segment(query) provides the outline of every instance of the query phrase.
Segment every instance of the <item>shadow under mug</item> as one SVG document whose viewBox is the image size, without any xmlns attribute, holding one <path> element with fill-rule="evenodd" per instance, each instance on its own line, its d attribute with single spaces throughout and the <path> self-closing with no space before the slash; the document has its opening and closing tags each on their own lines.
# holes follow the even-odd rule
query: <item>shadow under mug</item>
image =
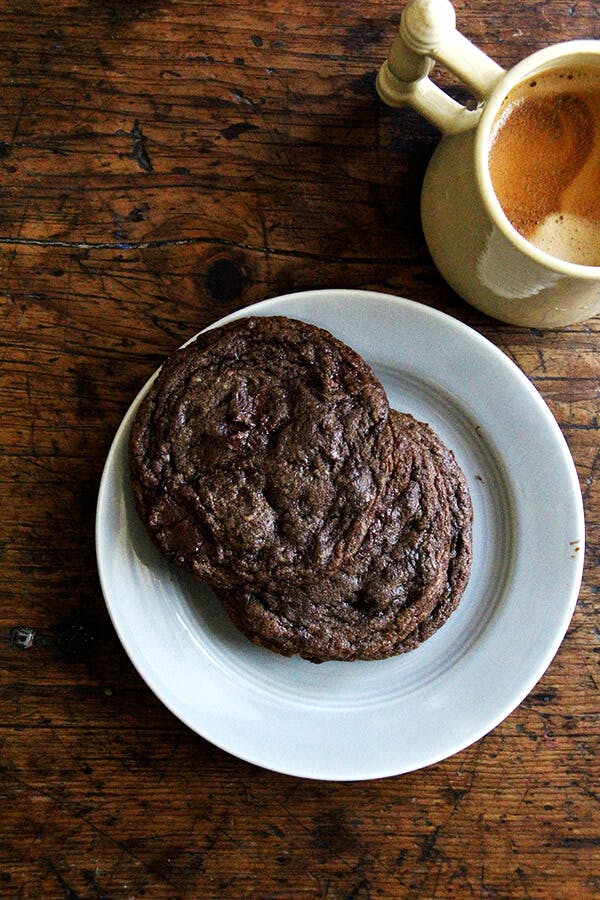
<svg viewBox="0 0 600 900">
<path fill-rule="evenodd" d="M 512 226 L 495 195 L 489 168 L 490 135 L 497 115 L 505 98 L 516 86 L 547 70 L 583 66 L 600 70 L 600 41 L 575 41 L 552 45 L 527 57 L 507 73 L 454 29 L 454 10 L 446 0 L 413 0 L 403 14 L 400 30 L 389 57 L 379 72 L 377 86 L 381 98 L 391 106 L 411 105 L 441 129 L 443 136 L 433 155 L 425 175 L 421 200 L 421 215 L 425 239 L 436 267 L 451 287 L 467 302 L 493 317 L 509 323 L 542 328 L 559 327 L 579 322 L 600 312 L 600 266 L 580 265 L 555 257 L 533 245 Z M 480 103 L 476 109 L 467 109 L 454 101 L 427 78 L 435 59 L 442 62 L 470 86 Z M 589 187 L 600 192 L 600 184 Z"/>
</svg>

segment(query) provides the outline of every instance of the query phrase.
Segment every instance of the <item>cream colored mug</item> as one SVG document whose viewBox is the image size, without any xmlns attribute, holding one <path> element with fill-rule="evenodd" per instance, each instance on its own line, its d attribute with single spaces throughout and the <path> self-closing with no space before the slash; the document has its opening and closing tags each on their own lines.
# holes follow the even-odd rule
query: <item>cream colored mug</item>
<svg viewBox="0 0 600 900">
<path fill-rule="evenodd" d="M 381 100 L 394 107 L 410 105 L 441 129 L 442 137 L 429 164 L 422 189 L 421 214 L 425 238 L 435 265 L 445 279 L 466 302 L 499 320 L 520 325 L 548 328 L 576 323 L 600 312 L 600 266 L 570 263 L 538 248 L 520 234 L 507 218 L 494 192 L 488 162 L 492 127 L 505 97 L 517 86 L 552 68 L 583 65 L 600 68 L 600 41 L 585 40 L 560 43 L 534 53 L 506 72 L 456 30 L 455 12 L 449 0 L 412 0 L 403 11 L 400 26 L 388 58 L 378 73 L 377 87 Z M 428 76 L 436 60 L 448 68 L 471 89 L 479 104 L 473 109 L 464 108 L 433 83 Z M 598 183 L 589 190 L 600 191 Z"/>
</svg>

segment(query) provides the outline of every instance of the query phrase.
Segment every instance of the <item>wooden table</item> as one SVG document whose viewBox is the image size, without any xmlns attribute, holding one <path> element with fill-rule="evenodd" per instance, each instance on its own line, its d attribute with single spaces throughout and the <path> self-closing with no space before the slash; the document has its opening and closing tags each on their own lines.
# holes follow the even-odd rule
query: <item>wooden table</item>
<svg viewBox="0 0 600 900">
<path fill-rule="evenodd" d="M 441 280 L 428 255 L 419 225 L 418 190 L 438 134 L 414 113 L 384 108 L 374 93 L 374 78 L 397 26 L 402 5 L 389 1 L 325 0 L 197 3 L 174 0 L 79 0 L 52 4 L 7 0 L 0 5 L 0 244 L 2 307 L 0 556 L 2 563 L 1 620 L 0 897 L 377 898 L 588 898 L 600 891 L 598 807 L 598 632 L 594 615 L 599 579 L 598 320 L 547 332 L 503 325 L 466 306 Z M 353 783 L 314 782 L 271 773 L 229 756 L 191 732 L 163 707 L 135 672 L 110 623 L 100 590 L 94 554 L 94 513 L 100 473 L 115 430 L 137 390 L 165 356 L 205 325 L 249 303 L 295 290 L 329 286 L 366 287 L 404 295 L 455 316 L 480 331 L 520 366 L 552 408 L 574 456 L 585 501 L 588 533 L 587 565 L 578 608 L 558 656 L 525 702 L 486 738 L 439 765 L 401 777 Z M 599 8 L 595 0 L 518 2 L 457 0 L 459 28 L 505 68 L 551 41 L 600 36 Z M 459 97 L 465 93 L 445 71 L 438 79 Z"/>
</svg>

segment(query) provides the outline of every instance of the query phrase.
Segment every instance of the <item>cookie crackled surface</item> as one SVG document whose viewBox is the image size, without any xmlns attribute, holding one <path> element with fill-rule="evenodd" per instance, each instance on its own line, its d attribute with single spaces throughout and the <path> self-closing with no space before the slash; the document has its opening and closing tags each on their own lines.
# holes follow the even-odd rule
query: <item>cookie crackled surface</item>
<svg viewBox="0 0 600 900">
<path fill-rule="evenodd" d="M 415 648 L 440 628 L 458 605 L 468 581 L 471 566 L 472 508 L 467 484 L 454 456 L 428 426 L 392 409 L 390 419 L 394 442 L 394 467 L 381 506 L 359 550 L 342 570 L 311 584 L 271 592 L 219 591 L 221 599 L 234 624 L 255 642 L 286 656 L 297 654 L 313 662 L 386 658 Z"/>
<path fill-rule="evenodd" d="M 132 483 L 138 511 L 153 539 L 167 558 L 216 587 L 273 590 L 285 584 L 299 584 L 336 571 L 360 546 L 374 517 L 392 469 L 391 432 L 388 423 L 389 406 L 384 390 L 362 357 L 324 330 L 285 316 L 242 318 L 220 328 L 204 332 L 166 361 L 140 406 L 132 427 L 129 448 Z"/>
</svg>

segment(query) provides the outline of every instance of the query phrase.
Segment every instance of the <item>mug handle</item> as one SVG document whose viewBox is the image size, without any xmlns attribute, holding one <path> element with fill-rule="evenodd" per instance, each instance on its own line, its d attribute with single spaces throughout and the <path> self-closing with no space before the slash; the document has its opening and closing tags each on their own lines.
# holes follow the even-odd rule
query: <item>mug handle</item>
<svg viewBox="0 0 600 900">
<path fill-rule="evenodd" d="M 456 30 L 456 13 L 449 0 L 411 0 L 402 13 L 399 29 L 391 48 L 389 56 L 379 70 L 376 85 L 380 98 L 391 107 L 411 106 L 446 134 L 454 134 L 475 127 L 480 116 L 481 109 L 467 109 L 434 84 L 428 77 L 436 61 L 442 63 L 468 86 L 479 100 L 484 100 L 504 75 L 504 70 Z"/>
</svg>

